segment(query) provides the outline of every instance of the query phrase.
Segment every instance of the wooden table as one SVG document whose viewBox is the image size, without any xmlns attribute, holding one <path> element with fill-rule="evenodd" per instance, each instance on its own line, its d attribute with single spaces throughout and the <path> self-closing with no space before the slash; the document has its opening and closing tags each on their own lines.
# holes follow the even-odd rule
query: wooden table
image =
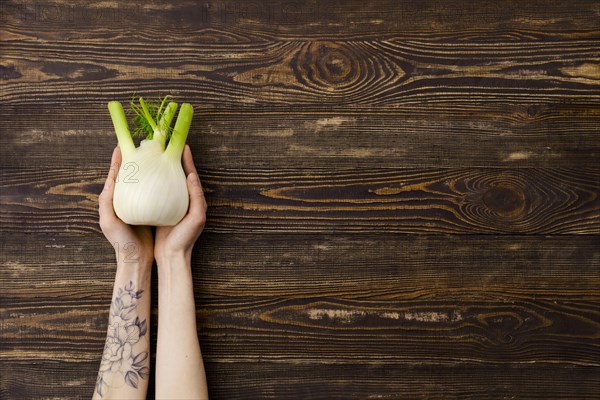
<svg viewBox="0 0 600 400">
<path fill-rule="evenodd" d="M 0 397 L 4 399 L 91 397 L 104 341 L 115 266 L 113 250 L 98 228 L 97 200 L 116 139 L 105 104 L 111 100 L 129 101 L 133 93 L 153 97 L 169 93 L 196 106 L 196 113 L 189 139 L 209 205 L 207 226 L 192 255 L 199 333 L 212 399 L 227 399 L 598 398 L 600 394 L 600 138 L 600 7 L 596 1 L 305 1 L 42 1 L 2 1 L 0 19 L 1 146 Z M 153 323 L 158 312 L 154 293 Z"/>
</svg>

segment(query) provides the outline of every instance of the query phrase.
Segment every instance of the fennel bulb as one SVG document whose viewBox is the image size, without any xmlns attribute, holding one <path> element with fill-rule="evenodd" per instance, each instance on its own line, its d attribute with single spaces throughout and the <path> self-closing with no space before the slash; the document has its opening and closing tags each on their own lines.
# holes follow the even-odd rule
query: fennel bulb
<svg viewBox="0 0 600 400">
<path fill-rule="evenodd" d="M 193 114 L 193 107 L 185 102 L 181 107 L 174 128 L 169 128 L 179 105 L 173 101 L 165 105 L 168 95 L 159 106 L 152 103 L 146 104 L 142 98 L 139 99 L 140 105 L 130 104 L 136 115 L 136 133 L 147 133 L 146 139 L 141 141 L 140 146 L 136 148 L 132 138 L 122 104 L 116 101 L 109 102 L 108 107 L 118 140 L 122 156 L 122 160 L 115 183 L 113 206 L 116 214 L 123 222 L 132 225 L 171 226 L 178 223 L 187 213 L 189 201 L 186 176 L 181 163 L 181 159 Z"/>
</svg>

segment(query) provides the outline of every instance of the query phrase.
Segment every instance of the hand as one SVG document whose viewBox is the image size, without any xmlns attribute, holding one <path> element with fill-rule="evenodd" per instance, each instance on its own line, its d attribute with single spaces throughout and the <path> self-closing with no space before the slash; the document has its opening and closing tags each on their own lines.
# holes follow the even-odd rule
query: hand
<svg viewBox="0 0 600 400">
<path fill-rule="evenodd" d="M 200 235 L 205 226 L 207 205 L 196 169 L 194 164 L 190 147 L 186 144 L 182 157 L 182 162 L 185 173 L 187 177 L 187 186 L 190 198 L 188 212 L 180 222 L 174 226 L 161 226 L 156 228 L 154 255 L 160 268 L 161 261 L 168 257 L 179 255 L 184 255 L 189 259 L 194 244 Z"/>
<path fill-rule="evenodd" d="M 99 196 L 99 222 L 101 229 L 105 236 L 115 249 L 117 256 L 117 264 L 126 263 L 137 263 L 140 265 L 153 262 L 153 240 L 151 228 L 147 226 L 133 226 L 126 224 L 116 216 L 113 206 L 113 196 L 116 176 L 121 164 L 121 153 L 118 145 L 113 152 L 111 163 L 111 168 L 108 174 L 103 190 Z"/>
</svg>

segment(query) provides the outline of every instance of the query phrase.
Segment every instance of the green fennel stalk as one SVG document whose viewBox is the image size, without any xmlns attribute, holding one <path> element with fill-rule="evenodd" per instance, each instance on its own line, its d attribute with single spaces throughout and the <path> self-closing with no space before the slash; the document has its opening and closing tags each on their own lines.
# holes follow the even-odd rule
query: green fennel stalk
<svg viewBox="0 0 600 400">
<path fill-rule="evenodd" d="M 170 96 L 165 96 L 160 103 L 145 100 L 140 97 L 137 105 L 133 99 L 130 103 L 130 108 L 136 114 L 133 123 L 135 128 L 133 136 L 146 135 L 145 140 L 157 140 L 171 157 L 181 156 L 189 131 L 194 110 L 190 104 L 184 103 L 181 108 L 174 128 L 170 127 L 179 105 L 173 101 L 166 103 Z M 116 101 L 110 101 L 108 107 L 122 153 L 128 153 L 134 151 L 135 147 L 124 110 L 120 102 Z"/>
</svg>

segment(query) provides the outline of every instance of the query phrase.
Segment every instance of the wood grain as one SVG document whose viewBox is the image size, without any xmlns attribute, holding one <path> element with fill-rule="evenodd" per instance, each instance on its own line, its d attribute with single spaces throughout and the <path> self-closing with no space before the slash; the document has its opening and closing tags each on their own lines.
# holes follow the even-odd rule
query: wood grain
<svg viewBox="0 0 600 400">
<path fill-rule="evenodd" d="M 361 169 L 330 170 L 220 170 L 204 169 L 200 174 L 209 207 L 206 232 L 280 232 L 301 230 L 311 232 L 360 231 L 415 233 L 493 233 L 600 234 L 600 176 L 597 169 L 581 168 L 576 169 L 379 169 L 366 171 Z M 98 232 L 97 217 L 97 195 L 101 189 L 107 171 L 86 169 L 51 169 L 31 168 L 4 169 L 2 188 L 9 194 L 1 196 L 4 204 L 0 219 L 6 232 L 43 232 L 57 234 L 68 232 Z"/>
<path fill-rule="evenodd" d="M 519 49 L 510 44 L 466 44 L 410 43 L 393 38 L 351 41 L 311 41 L 275 42 L 263 51 L 229 45 L 208 54 L 203 46 L 189 47 L 189 54 L 145 69 L 146 60 L 161 58 L 161 51 L 153 40 L 150 54 L 147 46 L 129 51 L 130 44 L 110 45 L 110 51 L 128 56 L 125 62 L 93 44 L 89 46 L 39 43 L 11 46 L 9 41 L 2 50 L 10 62 L 3 97 L 4 105 L 27 106 L 34 97 L 36 105 L 78 101 L 84 97 L 107 101 L 106 94 L 115 92 L 132 93 L 162 77 L 163 85 L 187 98 L 205 99 L 210 92 L 211 101 L 223 107 L 279 108 L 293 105 L 344 108 L 371 106 L 387 109 L 432 103 L 453 103 L 462 109 L 481 103 L 520 103 L 536 105 L 558 99 L 568 102 L 593 104 L 598 98 L 600 71 L 597 41 L 584 41 L 566 47 L 557 43 L 541 46 L 526 45 Z M 22 86 L 35 77 L 36 85 Z M 210 59 L 197 55 L 211 54 Z M 92 89 L 89 85 L 90 80 L 96 82 Z M 94 61 L 95 53 L 102 62 Z M 106 67 L 106 62 L 111 62 L 111 70 Z M 556 58 L 557 47 L 561 52 Z"/>
<path fill-rule="evenodd" d="M 443 290 L 446 295 L 490 296 L 530 297 L 546 301 L 563 299 L 593 301 L 598 298 L 598 263 L 600 255 L 597 244 L 600 237 L 589 235 L 550 236 L 516 235 L 434 235 L 416 235 L 361 233 L 256 233 L 251 235 L 205 232 L 195 247 L 193 263 L 199 299 L 224 299 L 231 296 L 308 298 L 317 291 L 320 296 L 339 299 L 392 299 L 403 296 L 423 298 L 433 297 L 435 289 Z M 42 300 L 56 302 L 81 299 L 99 305 L 110 297 L 115 264 L 110 244 L 103 240 L 102 234 L 93 232 L 85 235 L 75 233 L 58 235 L 16 233 L 4 236 L 0 276 L 4 299 L 17 303 L 28 298 L 32 292 L 40 294 Z"/>
<path fill-rule="evenodd" d="M 110 100 L 128 101 L 134 93 L 152 97 L 168 93 L 194 105 L 196 112 L 189 138 L 209 206 L 207 227 L 192 253 L 198 327 L 212 399 L 597 399 L 600 395 L 600 175 L 600 7 L 596 1 L 474 1 L 454 3 L 441 0 L 176 1 L 38 1 L 8 0 L 0 2 L 0 355 L 0 399 L 90 398 L 105 336 L 115 266 L 112 249 L 97 227 L 97 199 L 116 140 L 105 104 Z M 154 355 L 158 294 L 153 290 L 151 337 Z"/>
<path fill-rule="evenodd" d="M 597 237 L 549 238 L 543 241 L 517 237 L 497 237 L 498 246 L 488 250 L 485 237 L 455 238 L 455 246 L 442 237 L 420 238 L 401 236 L 385 239 L 365 233 L 362 237 L 331 235 L 316 238 L 312 235 L 255 235 L 251 238 L 217 234 L 204 234 L 194 253 L 199 327 L 205 357 L 210 361 L 273 359 L 301 362 L 370 363 L 436 363 L 471 362 L 486 363 L 537 362 L 597 365 L 598 349 L 595 337 L 598 327 L 598 263 Z M 22 264 L 4 261 L 1 285 L 11 288 L 4 295 L 3 351 L 6 360 L 25 354 L 31 359 L 98 358 L 104 340 L 106 316 L 103 312 L 110 297 L 113 262 L 108 250 L 95 264 L 85 267 L 100 241 L 100 235 L 76 242 L 70 237 L 58 237 L 41 247 L 42 239 L 28 242 L 16 237 L 6 243 L 5 252 L 11 255 L 20 244 Z M 10 280 L 31 275 L 39 277 L 32 289 L 28 279 L 11 285 Z M 574 276 L 571 264 L 575 254 L 578 268 Z M 44 338 L 43 352 L 39 352 L 39 336 Z M 40 297 L 31 297 L 31 293 L 43 293 Z M 71 291 L 74 286 L 86 292 Z"/>
<path fill-rule="evenodd" d="M 548 365 L 532 365 L 484 367 L 480 365 L 459 364 L 454 366 L 432 368 L 428 365 L 375 366 L 361 363 L 355 366 L 335 365 L 315 366 L 297 363 L 259 361 L 255 362 L 220 363 L 209 362 L 205 364 L 208 378 L 212 384 L 209 390 L 210 398 L 247 399 L 309 398 L 314 399 L 361 399 L 368 398 L 399 399 L 423 397 L 434 399 L 499 399 L 510 397 L 536 399 L 571 399 L 574 394 L 581 399 L 594 399 L 599 387 L 595 369 L 590 367 L 575 367 L 567 369 L 558 369 Z M 0 376 L 3 390 L 0 395 L 9 395 L 13 393 L 35 396 L 44 391 L 42 395 L 49 398 L 90 398 L 89 393 L 82 393 L 81 386 L 93 387 L 94 380 L 82 378 L 82 372 L 91 376 L 96 372 L 97 364 L 89 361 L 72 360 L 68 363 L 48 361 L 10 364 L 17 377 L 26 377 L 38 376 L 42 379 L 15 379 L 11 376 Z M 583 384 L 574 389 L 570 386 L 575 378 Z M 59 381 L 66 382 L 61 388 L 50 384 Z M 236 381 L 236 386 L 231 385 L 230 381 Z M 480 374 L 486 378 L 479 379 Z"/>
<path fill-rule="evenodd" d="M 551 105 L 483 105 L 474 110 L 452 111 L 444 110 L 433 105 L 415 106 L 393 112 L 382 112 L 377 110 L 332 112 L 328 111 L 311 112 L 221 111 L 209 110 L 202 100 L 193 104 L 198 108 L 188 141 L 194 152 L 198 168 L 229 169 L 235 168 L 284 169 L 340 168 L 471 167 L 497 167 L 513 168 L 536 167 L 600 167 L 599 112 L 595 106 Z M 12 129 L 4 131 L 0 139 L 0 162 L 2 167 L 79 168 L 106 168 L 116 140 L 105 103 L 101 101 L 91 105 L 78 103 L 64 106 L 32 106 L 30 115 L 18 107 L 0 107 L 0 113 L 10 119 Z M 43 127 L 32 115 L 43 115 Z"/>
<path fill-rule="evenodd" d="M 598 366 L 598 351 L 595 334 L 598 329 L 598 311 L 594 301 L 550 301 L 513 298 L 490 293 L 486 299 L 463 301 L 462 296 L 440 290 L 430 298 L 421 299 L 367 300 L 346 300 L 317 297 L 307 299 L 253 298 L 238 297 L 230 300 L 205 301 L 205 309 L 198 311 L 204 357 L 210 362 L 215 356 L 219 361 L 250 360 L 300 360 L 313 363 L 328 362 L 352 364 L 358 362 L 381 364 L 401 362 L 413 363 L 450 364 L 464 361 L 482 363 L 520 363 L 535 362 Z M 80 307 L 78 299 L 56 303 L 46 300 L 41 304 L 36 301 L 21 301 L 17 307 L 6 306 L 5 332 L 2 346 L 6 361 L 27 355 L 30 360 L 52 358 L 63 360 L 69 357 L 99 359 L 106 335 L 104 305 Z M 40 351 L 38 336 L 44 338 L 44 350 Z"/>
</svg>

